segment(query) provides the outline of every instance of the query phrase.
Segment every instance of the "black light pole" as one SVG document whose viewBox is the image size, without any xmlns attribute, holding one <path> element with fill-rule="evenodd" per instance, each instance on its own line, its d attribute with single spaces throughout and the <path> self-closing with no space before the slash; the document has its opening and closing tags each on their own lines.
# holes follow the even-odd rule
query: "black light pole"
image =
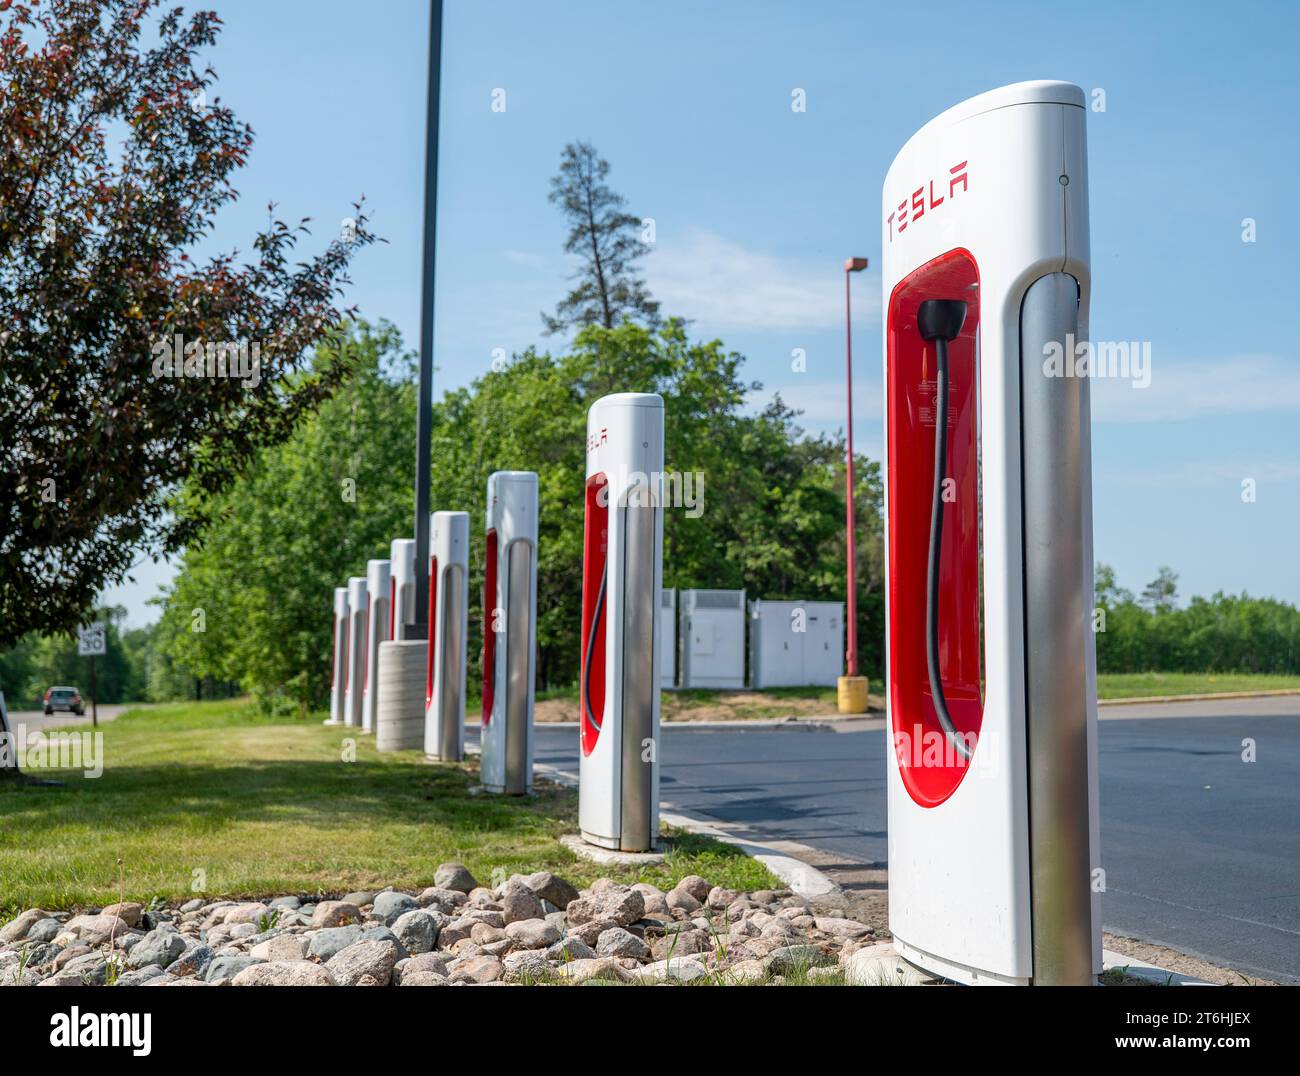
<svg viewBox="0 0 1300 1076">
<path fill-rule="evenodd" d="M 428 607 L 429 511 L 429 493 L 431 473 L 431 443 L 436 233 L 436 221 L 442 20 L 443 0 L 431 0 L 426 132 L 426 150 L 422 280 L 421 342 L 418 379 L 415 514 L 416 567 L 415 574 L 415 621 L 411 630 L 402 632 L 399 638 L 426 638 L 430 612 Z"/>
</svg>

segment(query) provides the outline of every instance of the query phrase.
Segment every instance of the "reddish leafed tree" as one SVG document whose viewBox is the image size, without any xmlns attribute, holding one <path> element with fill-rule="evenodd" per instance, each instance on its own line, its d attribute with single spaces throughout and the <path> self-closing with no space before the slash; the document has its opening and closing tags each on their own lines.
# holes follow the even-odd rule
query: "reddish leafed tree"
<svg viewBox="0 0 1300 1076">
<path fill-rule="evenodd" d="M 354 224 L 309 258 L 296 252 L 308 224 L 287 225 L 268 207 L 268 223 L 244 257 L 237 250 L 200 260 L 195 248 L 213 234 L 218 210 L 238 196 L 232 180 L 253 147 L 252 130 L 214 97 L 215 72 L 197 69 L 199 52 L 213 46 L 221 24 L 215 12 L 160 11 L 157 0 L 0 0 L 0 648 L 32 630 L 51 632 L 75 627 L 105 585 L 120 582 L 143 555 L 178 549 L 203 527 L 202 512 L 170 513 L 169 500 L 183 487 L 204 495 L 225 488 L 261 447 L 279 442 L 348 375 L 344 360 L 317 359 L 312 346 L 351 312 L 339 308 L 352 254 L 373 240 L 360 202 L 352 207 Z"/>
</svg>

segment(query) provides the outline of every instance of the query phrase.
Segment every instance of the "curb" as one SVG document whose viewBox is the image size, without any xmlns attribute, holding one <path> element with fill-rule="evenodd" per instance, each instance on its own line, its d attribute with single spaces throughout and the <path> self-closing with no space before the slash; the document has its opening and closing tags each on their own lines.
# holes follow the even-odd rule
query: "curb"
<svg viewBox="0 0 1300 1076">
<path fill-rule="evenodd" d="M 672 810 L 672 804 L 661 804 L 660 820 L 670 825 L 732 845 L 764 865 L 797 895 L 809 899 L 832 899 L 842 893 L 841 887 L 812 865 L 786 853 L 801 846 L 783 843 L 779 847 L 765 842 L 744 840 L 729 833 L 715 824 Z M 548 764 L 534 763 L 534 771 L 568 787 L 576 787 L 579 781 L 568 773 Z"/>
<path fill-rule="evenodd" d="M 661 720 L 661 728 L 708 730 L 743 730 L 812 732 L 817 731 L 834 731 L 833 725 L 845 722 L 857 722 L 884 721 L 884 714 L 867 714 L 863 715 L 842 715 L 772 719 L 741 719 L 702 721 L 683 721 Z M 536 722 L 534 729 L 578 730 L 579 722 Z"/>
<path fill-rule="evenodd" d="M 1118 698 L 1114 699 L 1098 700 L 1098 706 L 1114 706 L 1224 700 L 1279 697 L 1300 695 L 1300 689 L 1278 689 L 1265 691 L 1247 691 L 1182 695 L 1172 695 Z"/>
</svg>

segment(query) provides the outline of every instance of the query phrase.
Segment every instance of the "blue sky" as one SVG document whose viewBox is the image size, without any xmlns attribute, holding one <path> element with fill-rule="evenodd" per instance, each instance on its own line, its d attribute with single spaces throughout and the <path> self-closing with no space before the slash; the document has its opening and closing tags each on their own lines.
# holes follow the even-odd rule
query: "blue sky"
<svg viewBox="0 0 1300 1076">
<path fill-rule="evenodd" d="M 843 258 L 866 254 L 874 265 L 855 280 L 855 436 L 862 451 L 880 455 L 880 185 L 893 156 L 914 130 L 949 105 L 996 86 L 1032 78 L 1059 78 L 1105 92 L 1106 111 L 1089 115 L 1094 339 L 1151 341 L 1152 386 L 1094 385 L 1095 551 L 1135 590 L 1167 563 L 1181 574 L 1181 595 L 1244 590 L 1300 603 L 1300 569 L 1292 552 L 1300 522 L 1299 378 L 1296 286 L 1283 271 L 1286 251 L 1300 246 L 1291 198 L 1299 168 L 1300 90 L 1291 53 L 1300 25 L 1294 4 L 928 3 L 920 8 L 857 2 L 598 3 L 447 0 L 445 21 L 435 391 L 469 382 L 488 367 L 493 351 L 543 343 L 539 315 L 565 293 L 564 223 L 545 197 L 565 142 L 593 140 L 634 213 L 655 219 L 656 244 L 642 265 L 664 312 L 692 318 L 695 335 L 719 338 L 748 357 L 746 374 L 805 410 L 810 431 L 843 428 Z M 421 0 L 211 0 L 226 28 L 209 58 L 219 77 L 217 94 L 256 129 L 257 143 L 238 184 L 243 199 L 219 218 L 218 244 L 245 248 L 273 199 L 288 219 L 311 215 L 323 242 L 365 193 L 377 232 L 389 240 L 358 255 L 350 298 L 365 316 L 395 321 L 413 347 L 418 339 L 427 5 Z M 138 625 L 155 617 L 144 604 L 172 569 L 144 563 L 135 583 L 108 592 Z M 792 349 L 805 349 L 807 373 L 790 371 Z M 1241 242 L 1244 217 L 1257 221 L 1257 242 Z M 1256 480 L 1256 502 L 1242 503 L 1242 480 Z M 793 89 L 806 91 L 807 112 L 791 111 Z M 496 89 L 505 90 L 506 111 L 491 111 Z"/>
</svg>

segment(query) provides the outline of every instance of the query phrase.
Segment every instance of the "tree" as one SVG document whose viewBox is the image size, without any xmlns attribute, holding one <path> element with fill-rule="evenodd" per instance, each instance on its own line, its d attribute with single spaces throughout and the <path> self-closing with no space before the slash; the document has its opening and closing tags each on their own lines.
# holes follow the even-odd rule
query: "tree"
<svg viewBox="0 0 1300 1076">
<path fill-rule="evenodd" d="M 530 349 L 468 386 L 446 393 L 433 409 L 431 504 L 470 512 L 470 684 L 476 681 L 483 622 L 484 491 L 488 474 L 501 469 L 535 470 L 539 474 L 538 681 L 542 688 L 569 685 L 578 678 L 583 528 L 585 410 L 598 396 L 617 390 L 660 392 L 666 400 L 666 469 L 691 475 L 692 506 L 677 502 L 665 511 L 665 586 L 749 587 L 755 597 L 843 599 L 843 442 L 804 436 L 779 400 L 756 416 L 742 410 L 752 386 L 738 376 L 743 359 L 717 342 L 689 341 L 681 322 L 668 321 L 657 332 L 633 323 L 582 329 L 568 352 L 555 357 Z M 330 680 L 330 590 L 364 569 L 366 557 L 386 557 L 390 540 L 409 533 L 414 391 L 409 381 L 378 378 L 381 357 L 401 351 L 391 329 L 373 335 L 362 325 L 355 382 L 284 446 L 269 451 L 211 512 L 221 521 L 208 530 L 203 547 L 187 553 L 161 625 L 166 651 L 177 664 L 220 680 L 235 679 L 263 695 L 287 687 L 302 706 L 323 703 Z M 865 638 L 880 637 L 880 484 L 878 470 L 863 459 L 859 480 L 860 558 Z M 358 504 L 339 504 L 339 482 L 355 474 Z M 205 611 L 206 633 L 189 630 L 196 608 Z"/>
<path fill-rule="evenodd" d="M 345 584 L 349 575 L 364 575 L 368 558 L 387 559 L 392 539 L 410 533 L 410 491 L 414 480 L 415 408 L 414 365 L 394 328 L 360 324 L 323 347 L 322 361 L 343 363 L 352 372 L 348 384 L 283 444 L 262 450 L 244 477 L 216 496 L 188 488 L 183 508 L 211 521 L 200 544 L 191 545 L 168 594 L 159 633 L 162 653 L 176 665 L 215 682 L 233 681 L 263 697 L 285 691 L 302 712 L 324 699 L 329 687 L 333 587 Z"/>
<path fill-rule="evenodd" d="M 123 580 L 140 554 L 178 550 L 204 526 L 201 511 L 170 514 L 168 498 L 181 484 L 214 495 L 227 487 L 258 452 L 281 442 L 341 384 L 347 367 L 331 360 L 308 364 L 311 345 L 341 316 L 334 306 L 355 249 L 373 241 L 358 202 L 354 228 L 310 259 L 295 253 L 307 222 L 291 227 L 273 216 L 252 242 L 253 259 L 242 265 L 236 250 L 196 263 L 190 251 L 213 232 L 217 211 L 238 196 L 231 179 L 251 151 L 252 130 L 209 93 L 216 78 L 210 69 L 196 70 L 197 54 L 214 44 L 221 21 L 210 11 L 184 19 L 179 8 L 150 20 L 160 0 L 52 0 L 41 8 L 0 2 L 0 258 L 0 586 L 0 648 L 31 632 L 64 633 L 81 621 L 103 586 Z"/>
<path fill-rule="evenodd" d="M 548 334 L 560 333 L 571 327 L 598 325 L 611 330 L 625 319 L 641 320 L 652 326 L 657 325 L 659 304 L 650 297 L 643 281 L 635 272 L 634 263 L 648 251 L 639 234 L 643 222 L 624 210 L 625 199 L 605 183 L 610 167 L 589 142 L 568 143 L 562 154 L 559 173 L 552 178 L 549 201 L 559 206 L 570 227 L 564 250 L 579 257 L 581 266 L 572 278 L 579 282 L 557 306 L 555 316 L 541 315 Z"/>
<path fill-rule="evenodd" d="M 1176 605 L 1178 575 L 1169 566 L 1160 566 L 1156 579 L 1149 582 L 1142 592 L 1141 601 L 1144 606 L 1154 612 L 1164 612 L 1174 609 Z"/>
</svg>

